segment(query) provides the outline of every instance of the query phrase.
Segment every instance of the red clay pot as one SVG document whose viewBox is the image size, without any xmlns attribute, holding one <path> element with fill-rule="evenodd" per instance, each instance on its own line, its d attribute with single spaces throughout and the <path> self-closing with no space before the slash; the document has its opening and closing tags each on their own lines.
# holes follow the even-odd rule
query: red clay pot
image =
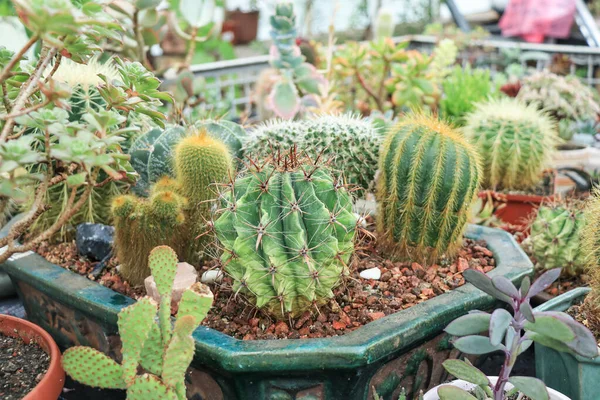
<svg viewBox="0 0 600 400">
<path fill-rule="evenodd" d="M 247 44 L 256 39 L 258 31 L 259 15 L 259 11 L 243 12 L 239 10 L 235 10 L 227 13 L 227 22 L 233 25 L 233 31 L 234 37 L 233 44 Z"/>
<path fill-rule="evenodd" d="M 26 343 L 33 341 L 39 345 L 50 357 L 50 364 L 48 370 L 41 381 L 38 384 L 23 400 L 56 400 L 62 392 L 65 379 L 65 373 L 62 367 L 60 350 L 50 335 L 40 327 L 28 321 L 18 318 L 6 315 L 0 315 L 0 334 L 11 337 L 20 338 Z"/>
<path fill-rule="evenodd" d="M 547 203 L 554 200 L 554 196 L 545 196 L 518 194 L 507 194 L 491 191 L 483 191 L 479 193 L 479 198 L 486 199 L 489 193 L 493 201 L 499 204 L 494 213 L 499 219 L 511 225 L 522 226 L 526 226 L 531 219 L 535 211 L 543 203 Z"/>
</svg>

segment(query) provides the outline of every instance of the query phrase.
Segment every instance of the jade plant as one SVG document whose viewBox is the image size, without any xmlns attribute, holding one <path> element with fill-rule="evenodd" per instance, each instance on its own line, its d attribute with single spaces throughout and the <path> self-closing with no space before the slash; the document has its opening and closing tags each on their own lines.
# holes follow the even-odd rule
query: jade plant
<svg viewBox="0 0 600 400">
<path fill-rule="evenodd" d="M 292 3 L 287 1 L 276 3 L 275 14 L 270 17 L 272 45 L 270 52 L 271 59 L 269 64 L 278 71 L 278 77 L 272 86 L 270 93 L 267 98 L 267 106 L 278 118 L 291 119 L 299 112 L 302 102 L 302 95 L 319 95 L 321 91 L 320 86 L 326 85 L 326 80 L 312 64 L 307 63 L 299 48 L 296 44 L 296 17 Z"/>
<path fill-rule="evenodd" d="M 149 198 L 142 198 L 131 195 L 120 196 L 113 201 L 112 210 L 115 223 L 115 238 L 116 252 L 122 265 L 120 272 L 132 285 L 140 285 L 150 272 L 147 263 L 147 256 L 153 247 L 160 245 L 169 245 L 174 249 L 181 259 L 198 267 L 201 260 L 204 256 L 211 238 L 210 232 L 211 208 L 212 204 L 217 197 L 216 185 L 228 182 L 232 162 L 228 149 L 225 144 L 203 131 L 180 140 L 174 151 L 174 163 L 175 179 L 165 176 L 157 181 L 150 189 Z"/>
<path fill-rule="evenodd" d="M 527 241 L 531 248 L 531 252 L 537 263 L 538 267 L 546 269 L 563 268 L 563 273 L 573 277 L 585 272 L 588 262 L 588 257 L 583 247 L 582 240 L 586 227 L 586 219 L 583 211 L 576 205 L 549 204 L 541 206 L 538 210 L 537 214 L 530 227 L 530 235 Z"/>
<path fill-rule="evenodd" d="M 440 109 L 445 118 L 450 119 L 460 125 L 464 124 L 464 116 L 475 109 L 476 104 L 486 101 L 491 94 L 493 86 L 490 77 L 489 71 L 477 69 L 473 70 L 468 66 L 464 68 L 458 66 L 453 69 L 451 74 L 442 82 L 444 96 L 440 102 Z"/>
<path fill-rule="evenodd" d="M 518 290 L 510 280 L 502 276 L 489 277 L 476 270 L 469 269 L 464 272 L 465 279 L 476 287 L 498 300 L 507 304 L 512 313 L 503 308 L 499 308 L 492 312 L 473 311 L 453 321 L 444 329 L 447 333 L 456 337 L 453 341 L 453 346 L 464 354 L 479 355 L 500 351 L 504 353 L 505 359 L 496 382 L 492 383 L 486 375 L 465 360 L 446 360 L 442 365 L 451 375 L 476 385 L 472 391 L 473 395 L 462 389 L 451 385 L 442 385 L 436 390 L 440 400 L 475 400 L 480 399 L 507 400 L 516 393 L 527 396 L 533 400 L 549 400 L 549 395 L 544 383 L 537 378 L 521 376 L 510 376 L 519 355 L 524 352 L 535 342 L 562 352 L 569 352 L 588 358 L 595 358 L 598 354 L 598 346 L 592 333 L 584 326 L 563 312 L 534 312 L 530 304 L 531 298 L 549 287 L 560 275 L 560 269 L 556 268 L 543 273 L 535 282 L 531 283 L 529 277 L 524 277 Z M 514 389 L 507 390 L 509 382 Z M 488 331 L 488 336 L 480 335 Z"/>
<path fill-rule="evenodd" d="M 555 147 L 560 141 L 557 135 L 553 119 L 545 113 L 539 110 L 533 105 L 526 105 L 520 101 L 512 98 L 503 98 L 494 100 L 478 105 L 475 111 L 466 116 L 463 130 L 465 134 L 478 150 L 482 158 L 484 170 L 484 185 L 488 188 L 509 190 L 530 189 L 538 184 L 555 151 Z"/>
<path fill-rule="evenodd" d="M 345 172 L 344 176 L 348 182 L 367 189 L 372 185 L 377 167 L 378 152 L 383 136 L 382 131 L 375 128 L 372 123 L 352 114 L 324 115 L 301 121 L 273 121 L 264 124 L 252 131 L 244 148 L 244 153 L 248 156 L 260 159 L 267 157 L 274 152 L 284 151 L 296 145 L 307 155 L 314 159 L 320 156 L 325 159 L 331 159 L 332 168 Z"/>
<path fill-rule="evenodd" d="M 381 242 L 392 256 L 422 262 L 430 262 L 445 254 L 452 257 L 461 245 L 472 202 L 479 187 L 481 176 L 480 159 L 474 147 L 457 131 L 444 122 L 423 114 L 414 114 L 406 117 L 389 131 L 381 147 L 379 162 L 380 175 L 377 186 L 378 210 L 377 229 Z"/>
<path fill-rule="evenodd" d="M 299 157 L 294 147 L 287 153 L 281 153 L 264 162 L 252 162 L 248 169 L 227 186 L 221 195 L 222 203 L 221 214 L 214 223 L 219 242 L 224 251 L 221 260 L 225 270 L 233 279 L 233 291 L 248 296 L 255 305 L 279 318 L 287 316 L 296 317 L 333 297 L 333 289 L 342 283 L 342 278 L 348 274 L 348 265 L 354 249 L 354 241 L 357 218 L 353 212 L 351 195 L 339 178 L 317 160 Z"/>
<path fill-rule="evenodd" d="M 122 346 L 122 362 L 118 363 L 102 353 L 90 347 L 76 346 L 68 349 L 63 353 L 62 364 L 65 372 L 75 380 L 89 386 L 105 389 L 126 389 L 128 399 L 135 400 L 157 399 L 164 400 L 186 400 L 185 374 L 194 354 L 195 346 L 192 334 L 206 316 L 213 302 L 213 295 L 209 288 L 198 282 L 184 291 L 178 304 L 178 310 L 174 321 L 171 320 L 171 307 L 172 289 L 177 267 L 177 256 L 173 250 L 166 246 L 154 248 L 149 256 L 149 263 L 160 297 L 159 305 L 151 297 L 144 297 L 132 305 L 122 309 L 119 313 L 117 322 Z M 144 369 L 144 373 L 139 373 L 140 366 Z M 158 314 L 158 324 L 155 320 Z"/>
</svg>

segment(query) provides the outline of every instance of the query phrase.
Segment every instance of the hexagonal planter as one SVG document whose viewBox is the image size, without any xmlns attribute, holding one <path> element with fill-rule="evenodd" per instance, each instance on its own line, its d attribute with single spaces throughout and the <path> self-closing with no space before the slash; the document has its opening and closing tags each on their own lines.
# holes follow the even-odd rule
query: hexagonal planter
<svg viewBox="0 0 600 400">
<path fill-rule="evenodd" d="M 546 385 L 563 393 L 573 400 L 598 400 L 600 391 L 600 356 L 592 360 L 575 355 L 559 352 L 536 343 L 535 350 L 536 376 L 546 382 Z M 565 311 L 572 305 L 582 301 L 589 292 L 590 288 L 577 288 L 561 295 L 536 308 L 536 311 Z"/>
<path fill-rule="evenodd" d="M 411 393 L 433 387 L 446 379 L 441 363 L 448 358 L 460 355 L 449 344 L 442 330 L 449 322 L 472 309 L 488 309 L 495 303 L 491 297 L 469 284 L 407 309 L 380 319 L 343 336 L 319 339 L 240 341 L 203 326 L 195 331 L 196 352 L 188 379 L 188 393 L 192 399 L 253 399 L 318 399 L 371 400 L 375 391 L 385 399 L 396 398 L 402 386 Z M 63 348 L 77 344 L 90 345 L 118 359 L 120 345 L 116 327 L 117 314 L 121 308 L 131 304 L 133 300 L 74 273 L 48 262 L 37 254 L 27 253 L 14 256 L 2 266 L 14 282 L 30 319 L 48 331 Z M 477 226 L 469 226 L 466 236 L 473 239 L 485 239 L 494 254 L 498 266 L 489 275 L 503 275 L 515 282 L 532 273 L 532 264 L 511 236 L 504 231 Z"/>
</svg>

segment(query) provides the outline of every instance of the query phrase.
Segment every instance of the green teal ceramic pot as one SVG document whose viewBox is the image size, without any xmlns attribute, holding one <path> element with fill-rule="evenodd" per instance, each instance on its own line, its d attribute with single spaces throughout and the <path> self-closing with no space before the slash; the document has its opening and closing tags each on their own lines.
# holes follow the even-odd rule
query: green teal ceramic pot
<svg viewBox="0 0 600 400">
<path fill-rule="evenodd" d="M 199 327 L 195 333 L 196 353 L 188 375 L 188 397 L 195 400 L 338 400 L 373 400 L 375 391 L 384 400 L 397 399 L 402 388 L 406 389 L 410 398 L 421 389 L 425 391 L 448 378 L 441 365 L 444 360 L 460 356 L 443 333 L 444 327 L 454 319 L 474 309 L 490 309 L 494 304 L 494 299 L 468 284 L 457 289 L 371 323 L 343 336 L 317 339 L 241 341 L 206 327 Z M 120 355 L 120 343 L 116 323 L 119 310 L 132 303 L 130 299 L 79 275 L 52 264 L 36 254 L 27 253 L 14 256 L 2 266 L 14 282 L 30 320 L 47 330 L 64 349 L 74 345 L 89 345 L 118 359 Z M 532 264 L 511 236 L 504 231 L 477 226 L 469 226 L 466 237 L 486 240 L 495 257 L 497 266 L 489 275 L 504 275 L 515 283 L 533 272 Z"/>
<path fill-rule="evenodd" d="M 560 352 L 535 343 L 535 352 L 536 375 L 550 387 L 559 391 L 574 400 L 600 400 L 600 357 L 591 360 L 572 354 Z M 535 311 L 565 311 L 574 304 L 581 302 L 589 292 L 590 288 L 577 288 L 561 295 L 537 307 Z"/>
</svg>

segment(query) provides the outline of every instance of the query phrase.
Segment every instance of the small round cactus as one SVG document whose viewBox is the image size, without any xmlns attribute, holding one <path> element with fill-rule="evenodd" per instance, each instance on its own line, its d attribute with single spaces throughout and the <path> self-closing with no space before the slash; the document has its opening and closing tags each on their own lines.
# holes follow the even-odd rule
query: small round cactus
<svg viewBox="0 0 600 400">
<path fill-rule="evenodd" d="M 553 119 L 533 105 L 527 105 L 513 98 L 504 98 L 499 100 L 492 100 L 478 106 L 476 110 L 467 116 L 464 132 L 478 150 L 482 158 L 484 170 L 484 185 L 489 188 L 506 190 L 529 189 L 539 183 L 546 167 L 551 159 L 559 140 Z"/>
<path fill-rule="evenodd" d="M 405 117 L 400 123 L 391 128 L 381 148 L 380 159 L 380 172 L 377 195 L 379 202 L 377 225 L 378 239 L 393 257 L 413 260 L 419 262 L 432 262 L 444 254 L 452 257 L 462 242 L 462 235 L 466 226 L 470 208 L 478 188 L 481 174 L 478 155 L 473 146 L 458 132 L 445 123 L 429 116 L 417 114 Z"/>
<path fill-rule="evenodd" d="M 583 211 L 574 206 L 569 207 L 558 205 L 544 205 L 539 208 L 537 215 L 531 226 L 531 232 L 528 240 L 531 245 L 532 253 L 538 263 L 538 267 L 546 269 L 561 268 L 564 274 L 575 276 L 583 272 L 587 264 L 587 257 L 582 245 L 582 236 L 585 230 L 585 220 Z"/>
<path fill-rule="evenodd" d="M 334 296 L 332 290 L 340 284 L 342 277 L 348 273 L 348 264 L 354 248 L 354 236 L 357 219 L 352 210 L 352 202 L 350 194 L 339 180 L 327 168 L 299 158 L 292 151 L 289 156 L 273 159 L 265 165 L 256 163 L 222 194 L 223 202 L 222 213 L 215 223 L 215 230 L 224 252 L 221 259 L 225 269 L 234 279 L 233 291 L 242 293 L 252 299 L 258 308 L 263 308 L 277 317 L 282 318 L 287 314 L 295 317 Z"/>
</svg>

